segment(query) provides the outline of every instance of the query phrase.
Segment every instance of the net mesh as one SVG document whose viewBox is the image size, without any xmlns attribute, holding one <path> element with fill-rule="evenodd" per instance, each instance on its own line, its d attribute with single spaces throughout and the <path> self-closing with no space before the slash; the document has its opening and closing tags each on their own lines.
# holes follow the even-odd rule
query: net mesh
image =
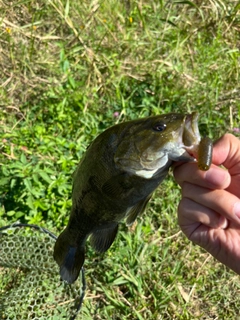
<svg viewBox="0 0 240 320">
<path fill-rule="evenodd" d="M 48 319 L 52 320 L 63 319 L 77 319 L 77 315 L 83 300 L 85 289 L 84 271 L 82 270 L 81 276 L 74 284 L 69 285 L 59 279 L 59 269 L 53 258 L 53 248 L 57 237 L 45 229 L 36 226 L 16 224 L 17 225 L 8 226 L 0 229 L 0 319 L 7 319 L 11 320 L 24 319 Z"/>
</svg>

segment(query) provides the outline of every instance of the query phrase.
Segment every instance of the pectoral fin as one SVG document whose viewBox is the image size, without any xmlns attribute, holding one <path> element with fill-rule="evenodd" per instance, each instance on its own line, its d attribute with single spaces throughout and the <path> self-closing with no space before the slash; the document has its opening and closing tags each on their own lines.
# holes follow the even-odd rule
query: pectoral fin
<svg viewBox="0 0 240 320">
<path fill-rule="evenodd" d="M 139 215 L 142 214 L 146 207 L 146 206 L 152 195 L 151 193 L 149 196 L 145 198 L 141 201 L 137 203 L 134 207 L 131 208 L 127 216 L 126 223 L 127 226 L 131 226 Z"/>
</svg>

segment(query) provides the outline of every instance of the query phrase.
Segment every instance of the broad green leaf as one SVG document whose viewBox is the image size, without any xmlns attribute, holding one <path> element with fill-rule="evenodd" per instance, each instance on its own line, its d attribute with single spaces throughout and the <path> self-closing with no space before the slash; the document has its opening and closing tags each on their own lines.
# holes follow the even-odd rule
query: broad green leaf
<svg viewBox="0 0 240 320">
<path fill-rule="evenodd" d="M 23 178 L 23 182 L 26 187 L 28 190 L 29 191 L 32 193 L 33 188 L 30 178 L 25 178 L 24 180 Z"/>
<path fill-rule="evenodd" d="M 44 181 L 48 182 L 49 184 L 52 183 L 52 180 L 49 176 L 45 171 L 40 170 L 38 173 Z"/>
<path fill-rule="evenodd" d="M 5 179 L 5 177 L 1 177 L 0 180 L 0 186 L 8 185 L 11 179 L 10 177 L 6 177 Z"/>
<path fill-rule="evenodd" d="M 23 164 L 27 164 L 28 162 L 25 154 L 23 153 L 22 152 L 20 159 L 20 160 Z"/>
</svg>

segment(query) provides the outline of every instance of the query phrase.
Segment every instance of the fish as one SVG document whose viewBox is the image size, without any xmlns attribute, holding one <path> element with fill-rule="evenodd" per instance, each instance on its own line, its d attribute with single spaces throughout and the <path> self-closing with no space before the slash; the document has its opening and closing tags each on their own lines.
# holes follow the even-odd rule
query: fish
<svg viewBox="0 0 240 320">
<path fill-rule="evenodd" d="M 125 219 L 128 226 L 132 225 L 139 215 L 143 213 L 153 193 L 167 175 L 170 167 L 175 161 L 196 162 L 195 154 L 201 139 L 198 127 L 198 113 L 194 112 L 190 114 L 173 113 L 151 116 L 117 124 L 105 130 L 90 144 L 82 158 L 73 176 L 72 203 L 69 221 L 66 227 L 57 239 L 54 248 L 54 258 L 60 268 L 60 275 L 63 280 L 70 284 L 77 280 L 85 259 L 85 243 L 89 236 L 93 248 L 98 252 L 102 253 L 108 250 L 114 241 L 118 231 L 119 222 Z"/>
</svg>

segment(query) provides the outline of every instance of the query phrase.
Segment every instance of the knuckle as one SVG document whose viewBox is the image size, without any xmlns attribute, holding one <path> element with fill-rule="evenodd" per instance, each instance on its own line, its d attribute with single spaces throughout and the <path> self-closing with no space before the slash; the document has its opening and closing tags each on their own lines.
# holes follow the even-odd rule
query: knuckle
<svg viewBox="0 0 240 320">
<path fill-rule="evenodd" d="M 193 187 L 191 183 L 184 181 L 181 186 L 182 190 L 182 196 L 187 196 L 190 192 L 191 194 L 192 187 Z"/>
</svg>

